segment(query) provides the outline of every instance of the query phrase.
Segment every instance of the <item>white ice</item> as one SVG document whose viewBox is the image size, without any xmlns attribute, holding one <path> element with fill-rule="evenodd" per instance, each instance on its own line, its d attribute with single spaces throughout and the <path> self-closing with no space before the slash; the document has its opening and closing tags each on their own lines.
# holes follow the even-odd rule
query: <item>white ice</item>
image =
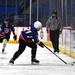
<svg viewBox="0 0 75 75">
<path fill-rule="evenodd" d="M 26 47 L 26 49 L 23 53 L 14 63 L 14 65 L 10 65 L 9 62 L 9 61 L 12 57 L 14 53 L 18 50 L 18 44 L 8 44 L 4 53 L 1 52 L 2 48 L 2 44 L 0 44 L 0 75 L 75 75 L 75 66 L 67 65 L 65 64 L 59 59 L 50 52 L 45 48 L 42 48 L 38 46 L 36 59 L 40 60 L 40 64 L 38 65 L 31 65 L 31 49 L 28 47 Z M 75 61 L 75 59 L 72 58 L 64 54 L 60 53 L 56 55 L 60 56 L 64 61 L 66 61 L 68 63 L 73 63 L 71 62 Z M 52 49 L 51 47 L 50 49 Z"/>
</svg>

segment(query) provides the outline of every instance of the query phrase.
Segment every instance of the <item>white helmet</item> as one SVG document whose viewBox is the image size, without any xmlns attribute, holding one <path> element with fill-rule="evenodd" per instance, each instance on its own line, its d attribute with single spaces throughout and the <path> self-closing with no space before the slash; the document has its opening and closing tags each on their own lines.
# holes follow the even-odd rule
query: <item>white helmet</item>
<svg viewBox="0 0 75 75">
<path fill-rule="evenodd" d="M 36 29 L 40 28 L 41 30 L 42 26 L 42 23 L 38 21 L 36 21 L 35 23 L 34 21 L 34 26 Z"/>
</svg>

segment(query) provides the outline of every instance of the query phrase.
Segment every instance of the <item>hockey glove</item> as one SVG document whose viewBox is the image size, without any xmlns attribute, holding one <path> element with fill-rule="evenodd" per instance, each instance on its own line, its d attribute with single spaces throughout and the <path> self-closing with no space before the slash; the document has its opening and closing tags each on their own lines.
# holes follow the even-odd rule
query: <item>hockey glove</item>
<svg viewBox="0 0 75 75">
<path fill-rule="evenodd" d="M 45 31 L 48 33 L 48 30 Z"/>
<path fill-rule="evenodd" d="M 0 39 L 2 36 L 2 34 L 0 34 Z"/>
<path fill-rule="evenodd" d="M 15 40 L 17 40 L 17 35 L 14 35 L 13 38 Z"/>
<path fill-rule="evenodd" d="M 44 48 L 44 45 L 41 41 L 38 45 L 43 48 Z"/>
</svg>

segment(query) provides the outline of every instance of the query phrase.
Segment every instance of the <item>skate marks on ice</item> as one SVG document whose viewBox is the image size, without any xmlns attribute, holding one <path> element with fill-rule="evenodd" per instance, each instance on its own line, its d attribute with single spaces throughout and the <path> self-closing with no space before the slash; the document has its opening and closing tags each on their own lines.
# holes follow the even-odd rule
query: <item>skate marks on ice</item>
<svg viewBox="0 0 75 75">
<path fill-rule="evenodd" d="M 65 66 L 62 62 L 61 64 L 59 63 L 54 63 L 50 62 L 52 63 L 48 63 L 44 62 L 46 63 L 41 63 L 38 65 L 32 65 L 29 63 L 24 63 L 26 64 L 19 62 L 17 63 L 16 63 L 13 65 L 6 64 L 8 65 L 4 64 L 1 66 L 0 64 L 0 75 L 25 75 L 23 74 L 28 75 L 51 75 L 49 74 L 56 75 L 71 75 L 69 74 L 75 75 L 73 74 L 75 69 L 74 66 Z M 73 72 L 73 73 L 70 72 L 74 71 Z M 65 74 L 65 72 L 66 72 L 66 73 Z"/>
<path fill-rule="evenodd" d="M 4 55 L 8 53 L 6 52 L 0 52 L 0 54 Z"/>
<path fill-rule="evenodd" d="M 47 50 L 45 49 L 43 49 L 39 47 L 39 49 L 37 51 L 37 56 L 36 56 L 39 61 L 40 61 L 39 65 L 31 65 L 31 61 L 30 57 L 32 56 L 30 54 L 31 50 L 30 52 L 29 48 L 24 51 L 26 52 L 22 54 L 14 63 L 14 65 L 10 65 L 9 62 L 9 61 L 13 55 L 14 53 L 17 49 L 17 48 L 15 45 L 16 49 L 11 50 L 12 48 L 12 44 L 11 46 L 10 44 L 11 48 L 9 49 L 7 49 L 7 54 L 2 54 L 4 55 L 0 54 L 0 75 L 75 75 L 75 66 L 67 65 L 65 64 L 56 57 L 51 53 Z M 60 53 L 61 54 L 58 54 L 60 57 L 68 63 L 72 63 L 73 59 L 65 55 Z"/>
</svg>

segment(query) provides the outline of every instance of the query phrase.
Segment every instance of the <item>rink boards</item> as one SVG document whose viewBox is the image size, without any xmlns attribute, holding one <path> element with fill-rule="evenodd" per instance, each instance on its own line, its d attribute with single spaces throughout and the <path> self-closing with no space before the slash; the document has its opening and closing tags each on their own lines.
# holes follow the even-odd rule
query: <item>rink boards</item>
<svg viewBox="0 0 75 75">
<path fill-rule="evenodd" d="M 75 58 L 75 30 L 70 29 L 66 27 L 66 28 L 63 29 L 62 34 L 60 34 L 59 42 L 60 46 L 60 51 L 63 52 L 63 53 L 68 55 L 74 58 Z M 47 35 L 46 30 L 46 29 L 44 26 L 41 31 L 40 29 L 39 33 L 38 31 L 39 39 L 45 43 L 45 45 L 52 47 L 52 45 L 49 39 L 50 34 L 48 33 Z M 19 34 L 20 36 L 21 31 L 26 29 L 28 27 L 15 27 L 15 31 L 17 35 L 17 41 L 15 41 L 13 40 L 13 36 L 11 32 L 11 34 L 10 41 L 8 43 L 12 44 L 10 43 L 18 44 Z"/>
</svg>

